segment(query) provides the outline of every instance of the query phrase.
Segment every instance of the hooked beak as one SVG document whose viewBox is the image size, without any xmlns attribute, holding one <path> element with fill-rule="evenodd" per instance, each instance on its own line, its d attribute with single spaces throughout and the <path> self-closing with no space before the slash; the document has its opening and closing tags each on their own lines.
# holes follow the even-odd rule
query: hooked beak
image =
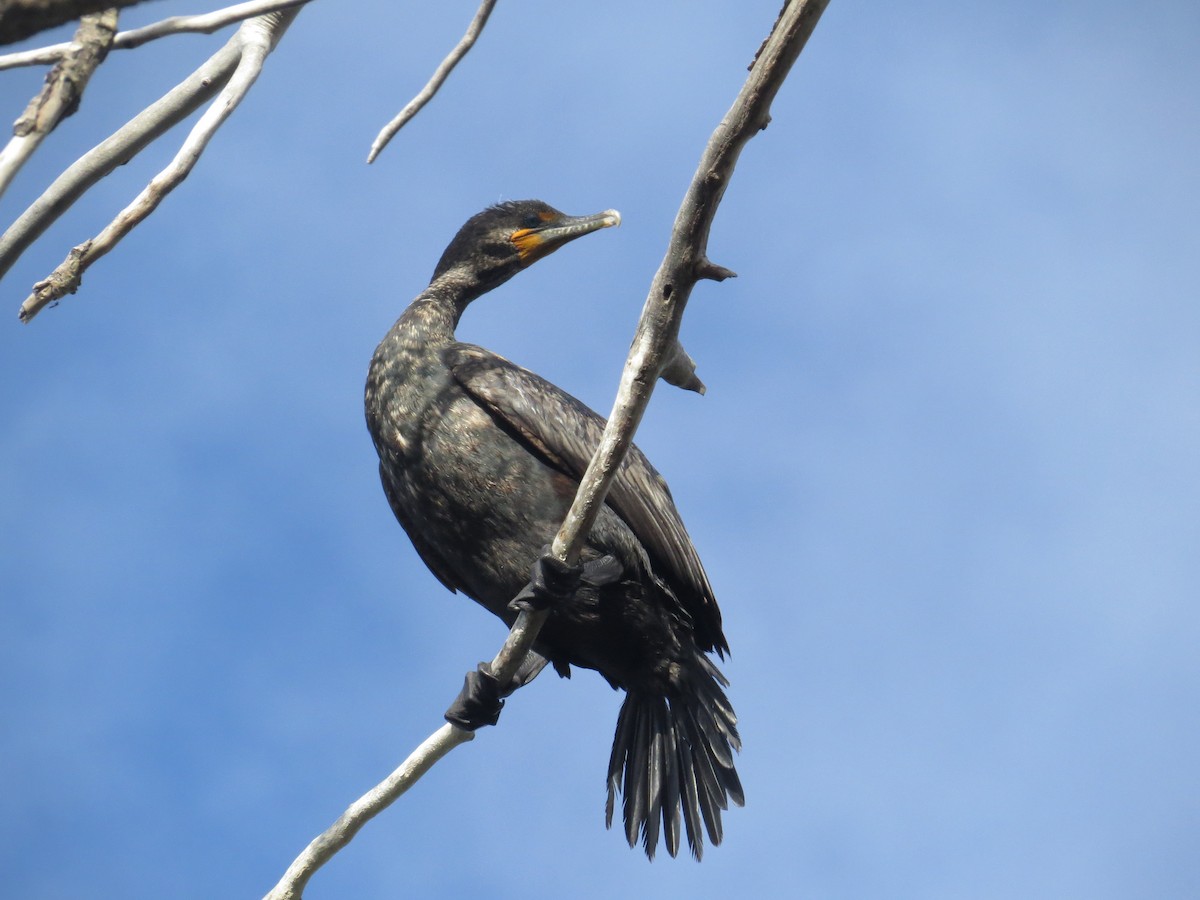
<svg viewBox="0 0 1200 900">
<path fill-rule="evenodd" d="M 509 238 L 518 250 L 522 264 L 527 266 L 553 252 L 565 244 L 583 235 L 605 228 L 619 226 L 622 218 L 617 210 L 610 209 L 593 215 L 576 217 L 561 215 L 550 217 L 541 225 L 515 230 Z"/>
</svg>

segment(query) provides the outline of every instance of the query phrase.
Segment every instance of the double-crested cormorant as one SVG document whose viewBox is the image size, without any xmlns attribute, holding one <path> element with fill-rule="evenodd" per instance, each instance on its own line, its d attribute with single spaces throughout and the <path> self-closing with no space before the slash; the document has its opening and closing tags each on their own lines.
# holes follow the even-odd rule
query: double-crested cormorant
<svg viewBox="0 0 1200 900">
<path fill-rule="evenodd" d="M 529 581 L 531 568 L 560 527 L 603 429 L 604 419 L 553 384 L 480 347 L 455 341 L 455 328 L 467 304 L 569 241 L 620 221 L 616 211 L 570 218 L 539 200 L 495 205 L 467 221 L 445 251 L 427 288 L 414 300 L 378 346 L 370 366 L 365 395 L 367 423 L 380 459 L 380 476 L 390 505 L 424 562 L 448 589 L 462 592 L 511 625 L 518 612 L 509 604 Z M 615 791 L 622 791 L 626 836 L 632 848 L 640 835 L 646 852 L 652 858 L 661 834 L 672 857 L 677 853 L 682 829 L 694 856 L 701 857 L 704 829 L 714 845 L 722 839 L 720 811 L 744 802 L 731 751 L 740 747 L 735 714 L 722 688 L 728 683 L 705 653 L 729 651 L 713 591 L 664 481 L 637 447 L 632 447 L 582 552 L 583 575 L 574 592 L 554 603 L 534 648 L 543 658 L 528 662 L 517 681 L 531 679 L 547 660 L 565 677 L 573 665 L 594 669 L 627 695 L 619 714 L 609 768 L 607 818 L 611 826 Z"/>
</svg>

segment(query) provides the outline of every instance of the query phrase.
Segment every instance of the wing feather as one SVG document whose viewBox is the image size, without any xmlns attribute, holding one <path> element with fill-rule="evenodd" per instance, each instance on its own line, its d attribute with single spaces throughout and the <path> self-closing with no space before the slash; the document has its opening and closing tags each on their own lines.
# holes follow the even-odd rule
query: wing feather
<svg viewBox="0 0 1200 900">
<path fill-rule="evenodd" d="M 539 376 L 475 345 L 455 344 L 444 350 L 447 364 L 458 384 L 544 462 L 578 483 L 600 441 L 605 420 L 581 402 Z M 607 496 L 607 505 L 624 521 L 644 547 L 659 575 L 678 599 L 684 611 L 692 618 L 697 642 L 706 650 L 715 650 L 722 656 L 729 650 L 722 631 L 720 613 L 704 569 L 678 513 L 665 480 L 636 446 L 631 447 Z"/>
</svg>

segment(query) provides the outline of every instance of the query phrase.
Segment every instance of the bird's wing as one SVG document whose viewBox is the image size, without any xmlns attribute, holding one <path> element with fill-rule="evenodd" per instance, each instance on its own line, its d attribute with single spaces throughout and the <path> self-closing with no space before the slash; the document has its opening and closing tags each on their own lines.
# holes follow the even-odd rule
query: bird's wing
<svg viewBox="0 0 1200 900">
<path fill-rule="evenodd" d="M 451 566 L 443 560 L 434 547 L 423 538 L 405 514 L 403 504 L 399 503 L 394 493 L 394 489 L 381 464 L 381 479 L 386 497 L 395 515 L 410 538 L 419 556 L 429 569 L 445 587 L 455 594 L 459 588 Z M 513 677 L 511 690 L 518 688 L 532 681 L 548 663 L 547 659 L 533 650 L 529 650 L 523 662 Z"/>
<path fill-rule="evenodd" d="M 388 475 L 386 467 L 380 462 L 380 475 L 385 494 L 393 513 L 408 535 L 420 558 L 441 583 L 453 593 L 457 593 L 460 588 L 451 565 L 444 560 L 433 546 L 425 539 L 420 531 L 406 514 L 404 506 L 395 495 L 395 489 Z"/>
<path fill-rule="evenodd" d="M 446 363 L 462 387 L 546 464 L 579 482 L 602 436 L 605 420 L 581 402 L 539 376 L 475 345 L 455 344 L 445 350 Z M 607 496 L 606 504 L 627 524 L 693 621 L 697 642 L 705 649 L 727 653 L 720 613 L 704 569 L 677 511 L 666 482 L 637 447 L 632 445 Z"/>
</svg>

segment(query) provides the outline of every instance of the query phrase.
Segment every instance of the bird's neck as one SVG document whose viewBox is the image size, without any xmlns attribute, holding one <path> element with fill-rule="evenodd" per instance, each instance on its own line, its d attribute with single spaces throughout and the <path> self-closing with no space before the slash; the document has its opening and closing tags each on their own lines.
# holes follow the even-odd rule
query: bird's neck
<svg viewBox="0 0 1200 900">
<path fill-rule="evenodd" d="M 410 304 L 378 346 L 369 369 L 365 397 L 368 426 L 382 455 L 385 451 L 402 456 L 419 442 L 419 433 L 426 407 L 437 398 L 450 376 L 443 358 L 443 350 L 455 342 L 455 330 L 462 312 L 469 301 L 461 286 L 439 277 Z"/>
<path fill-rule="evenodd" d="M 423 342 L 434 344 L 450 343 L 455 340 L 454 333 L 463 311 L 473 297 L 464 285 L 444 277 L 436 280 L 412 302 L 396 325 Z"/>
</svg>

